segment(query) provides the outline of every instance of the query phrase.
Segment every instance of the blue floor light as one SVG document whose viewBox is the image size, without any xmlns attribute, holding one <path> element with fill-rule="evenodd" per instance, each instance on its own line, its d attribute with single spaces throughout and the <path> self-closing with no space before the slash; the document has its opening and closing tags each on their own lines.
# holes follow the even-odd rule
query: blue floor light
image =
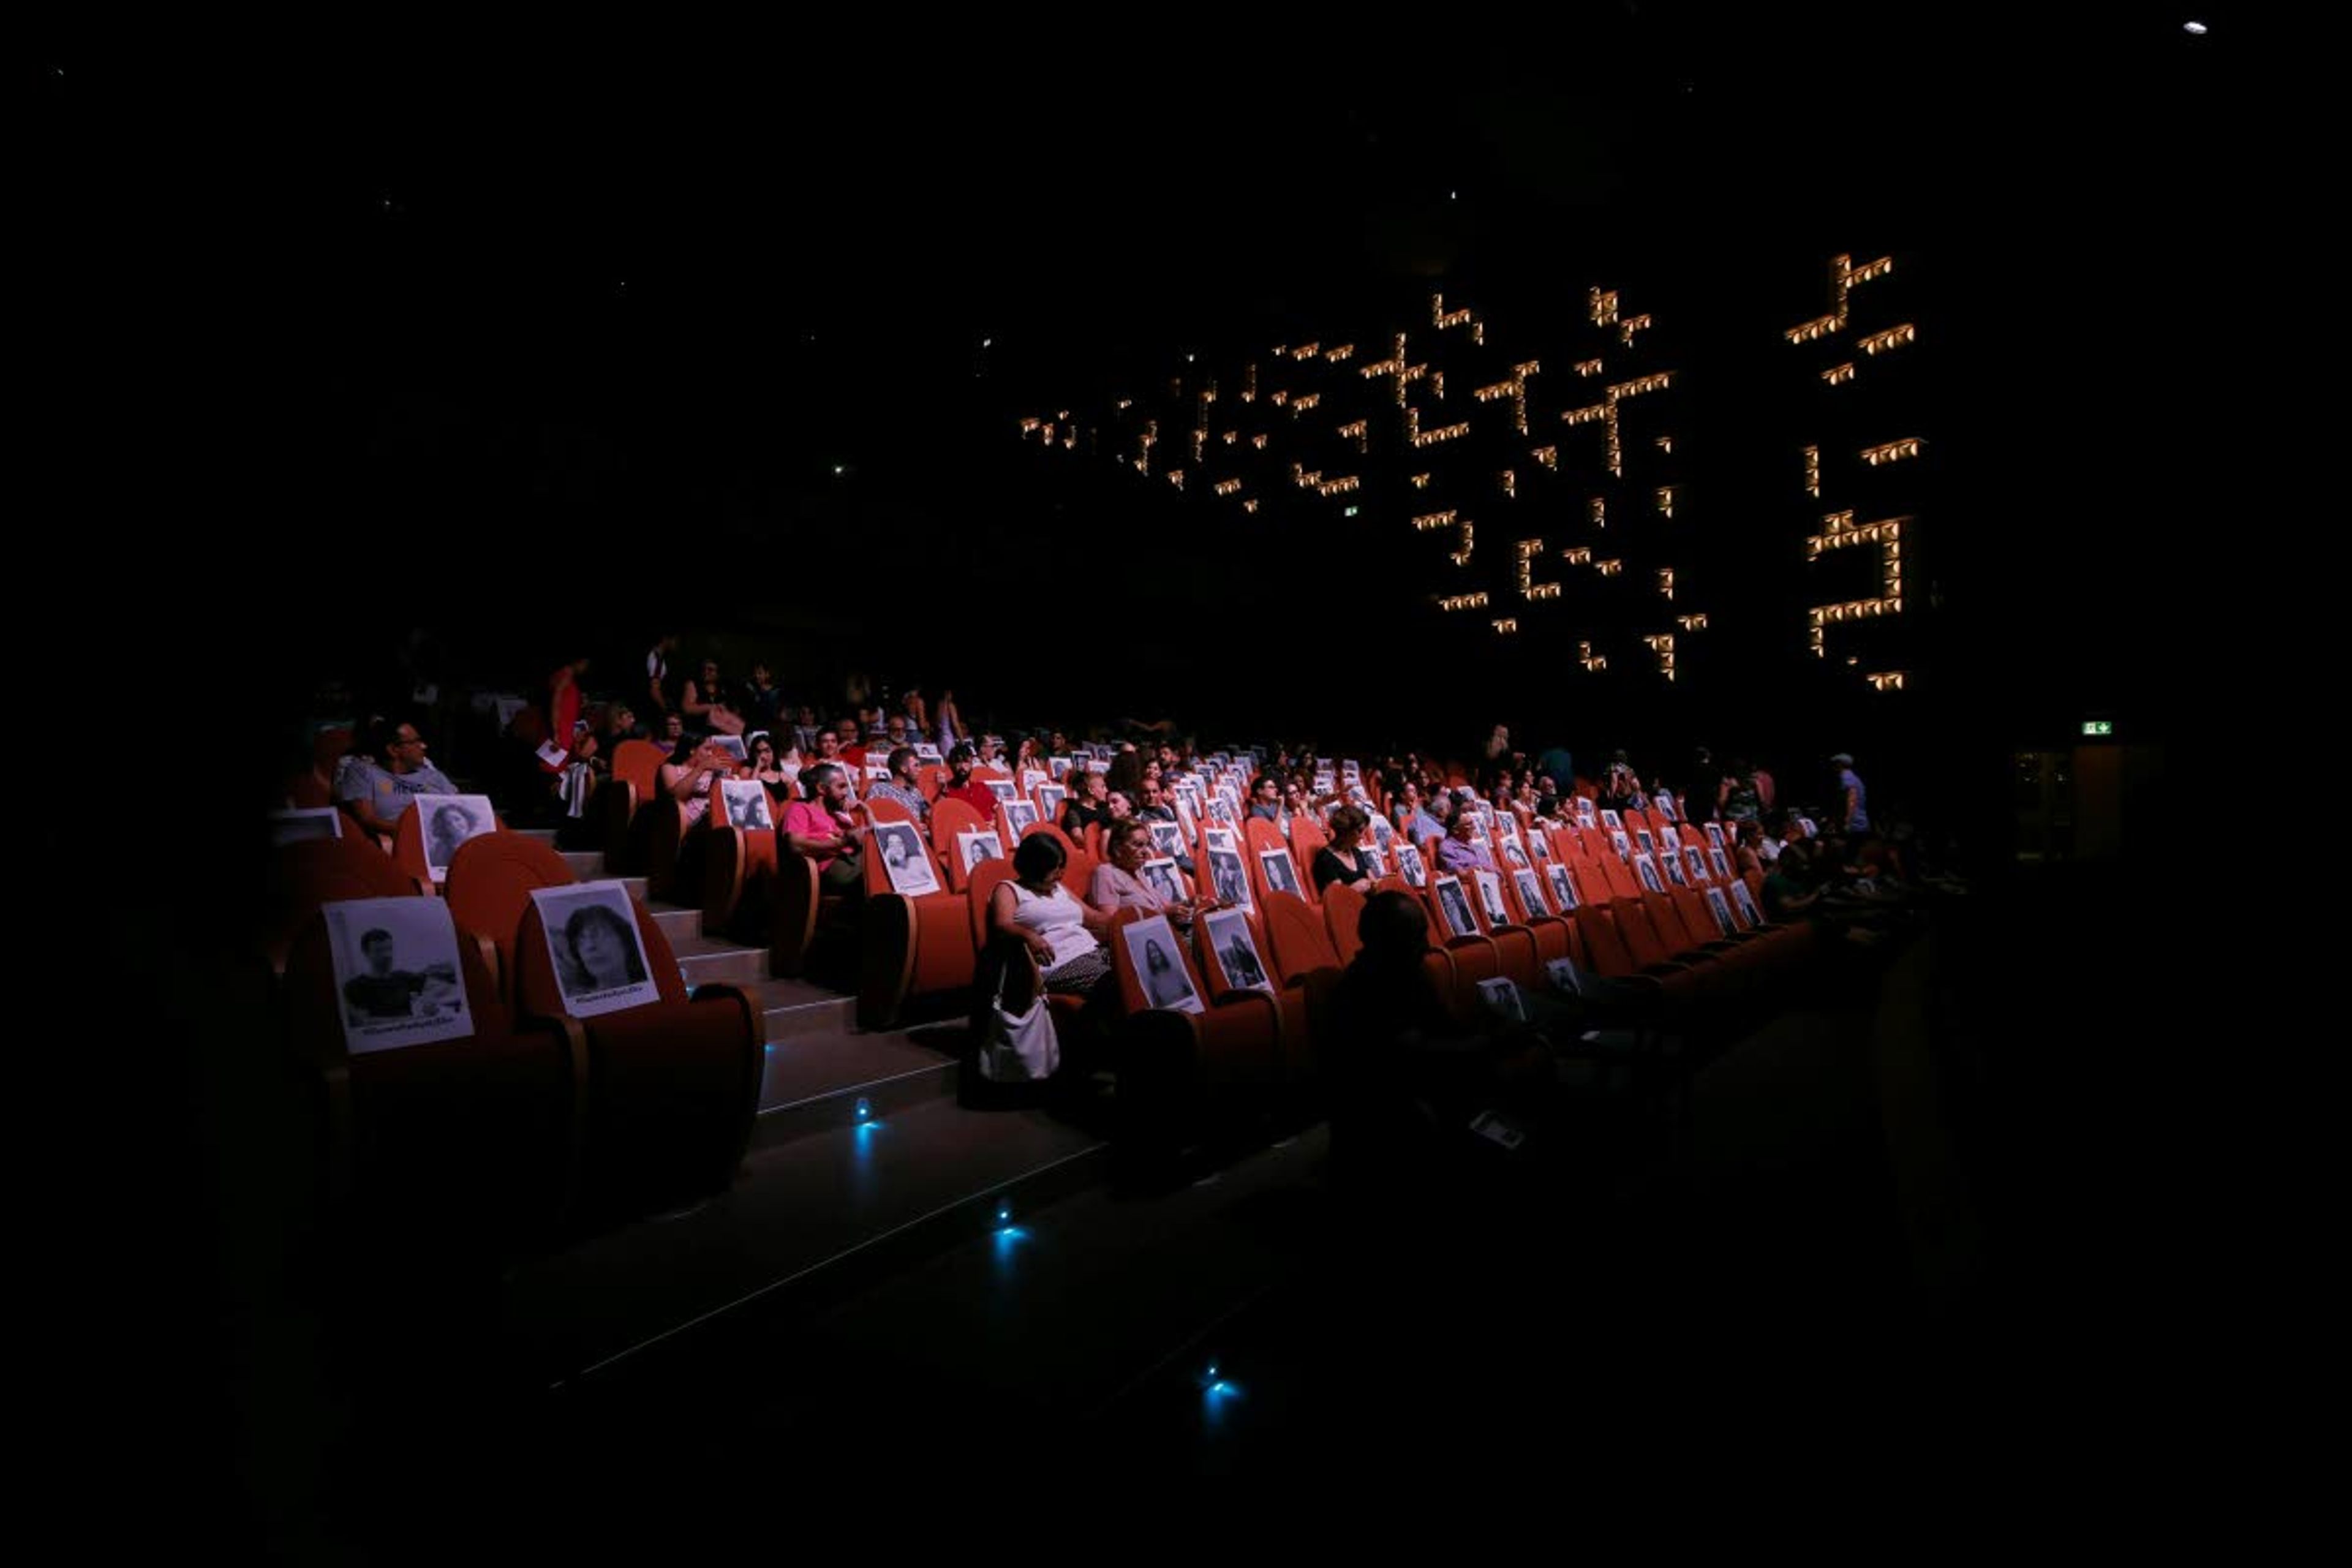
<svg viewBox="0 0 2352 1568">
<path fill-rule="evenodd" d="M 862 1126 L 871 1123 L 875 1121 L 870 1099 L 866 1096 L 858 1096 L 855 1103 L 855 1116 L 856 1122 Z"/>
</svg>

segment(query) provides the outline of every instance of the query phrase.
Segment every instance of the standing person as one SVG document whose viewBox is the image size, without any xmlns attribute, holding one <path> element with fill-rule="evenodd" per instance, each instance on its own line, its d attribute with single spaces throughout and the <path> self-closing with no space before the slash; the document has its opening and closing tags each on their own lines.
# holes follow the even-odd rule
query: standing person
<svg viewBox="0 0 2352 1568">
<path fill-rule="evenodd" d="M 941 688 L 934 713 L 940 745 L 943 751 L 951 750 L 958 742 L 969 740 L 969 733 L 957 707 L 953 689 Z"/>
<path fill-rule="evenodd" d="M 677 689 L 673 680 L 669 661 L 678 646 L 679 635 L 673 631 L 663 633 L 646 657 L 646 667 L 647 688 L 647 717 L 657 731 L 664 716 L 678 710 Z"/>
<path fill-rule="evenodd" d="M 751 676 L 740 694 L 737 708 L 748 730 L 773 731 L 782 718 L 782 693 L 774 682 L 772 666 L 766 660 L 755 660 Z"/>
<path fill-rule="evenodd" d="M 547 711 L 547 737 L 558 744 L 572 744 L 583 711 L 583 697 L 581 684 L 590 667 L 590 660 L 584 657 L 571 658 L 558 668 L 550 678 L 550 696 Z"/>
<path fill-rule="evenodd" d="M 1839 817 L 1844 833 L 1862 834 L 1871 830 L 1866 803 L 1866 787 L 1853 769 L 1854 759 L 1850 752 L 1840 752 L 1828 760 L 1837 771 L 1836 786 L 1842 802 Z"/>
<path fill-rule="evenodd" d="M 1634 797 L 1643 793 L 1642 780 L 1631 766 L 1626 751 L 1621 749 L 1614 752 L 1601 788 L 1600 805 L 1605 808 L 1623 810 L 1633 806 Z"/>
</svg>

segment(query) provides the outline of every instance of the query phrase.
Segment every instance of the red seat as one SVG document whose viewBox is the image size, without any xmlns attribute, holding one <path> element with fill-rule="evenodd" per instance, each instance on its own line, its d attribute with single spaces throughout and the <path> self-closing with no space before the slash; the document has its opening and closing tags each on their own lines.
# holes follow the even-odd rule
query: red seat
<svg viewBox="0 0 2352 1568">
<path fill-rule="evenodd" d="M 866 889 L 859 950 L 859 1026 L 872 1031 L 894 1027 L 906 1003 L 914 997 L 968 992 L 973 983 L 977 953 L 971 934 L 969 893 L 957 890 L 933 849 L 933 868 L 940 885 L 936 892 L 907 896 L 893 889 L 878 854 L 866 858 Z M 870 802 L 867 811 L 875 822 L 915 825 L 912 814 L 893 801 Z"/>
<path fill-rule="evenodd" d="M 611 776 L 598 786 L 595 797 L 601 840 L 608 866 L 619 874 L 643 874 L 645 867 L 636 857 L 639 847 L 633 843 L 631 831 L 639 807 L 651 799 L 658 784 L 658 769 L 668 754 L 663 747 L 646 741 L 626 740 L 614 748 Z"/>
<path fill-rule="evenodd" d="M 323 1180 L 330 1214 L 360 1255 L 382 1268 L 403 1269 L 413 1262 L 489 1266 L 551 1239 L 562 1226 L 574 1189 L 581 1137 L 573 1060 L 558 1028 L 512 1020 L 471 943 L 457 942 L 462 980 L 475 1030 L 471 1037 L 352 1054 L 348 1049 L 325 920 L 314 911 L 298 935 L 289 956 L 283 994 L 290 1048 L 322 1088 L 326 1126 Z"/>
<path fill-rule="evenodd" d="M 505 1004 L 512 1005 L 513 945 L 534 889 L 573 884 L 579 879 L 559 853 L 535 837 L 502 832 L 478 836 L 460 847 L 451 861 L 446 896 L 460 933 L 475 942 Z"/>
<path fill-rule="evenodd" d="M 267 915 L 259 946 L 274 970 L 282 971 L 296 936 L 325 902 L 341 900 L 418 895 L 421 890 L 370 838 L 361 836 L 348 821 L 342 837 L 299 841 L 273 849 L 268 864 Z"/>
<path fill-rule="evenodd" d="M 517 1010 L 521 1016 L 549 1019 L 562 1030 L 582 1069 L 585 1147 L 577 1221 L 595 1229 L 708 1198 L 730 1187 L 751 1133 L 763 1064 L 761 1017 L 748 995 L 733 986 L 704 984 L 689 998 L 674 953 L 657 924 L 641 903 L 634 906 L 648 970 L 659 991 L 658 1002 L 583 1020 L 564 1016 L 563 999 L 536 903 L 526 910 L 515 943 Z"/>
</svg>

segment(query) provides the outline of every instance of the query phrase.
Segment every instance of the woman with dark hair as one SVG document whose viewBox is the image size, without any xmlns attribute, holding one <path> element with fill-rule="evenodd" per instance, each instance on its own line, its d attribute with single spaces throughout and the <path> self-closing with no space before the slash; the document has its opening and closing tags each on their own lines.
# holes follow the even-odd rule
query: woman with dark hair
<svg viewBox="0 0 2352 1568">
<path fill-rule="evenodd" d="M 1144 758 L 1132 745 L 1123 746 L 1111 759 L 1102 777 L 1107 790 L 1125 794 L 1130 802 L 1139 798 L 1140 787 L 1144 775 Z"/>
<path fill-rule="evenodd" d="M 569 962 L 562 977 L 563 991 L 571 994 L 614 989 L 644 983 L 648 978 L 638 947 L 637 936 L 615 910 L 601 903 L 584 903 L 574 909 L 563 926 L 563 948 Z"/>
<path fill-rule="evenodd" d="M 671 755 L 658 769 L 658 784 L 685 809 L 681 828 L 691 828 L 705 818 L 717 778 L 731 774 L 735 762 L 730 753 L 706 739 L 680 733 L 674 742 Z"/>
<path fill-rule="evenodd" d="M 1370 893 L 1373 880 L 1370 869 L 1358 846 L 1370 820 L 1365 813 L 1352 805 L 1340 806 L 1329 818 L 1329 841 L 1317 851 L 1309 869 L 1318 897 L 1332 882 L 1343 883 L 1358 892 Z"/>
<path fill-rule="evenodd" d="M 754 731 L 749 738 L 750 750 L 749 769 L 750 776 L 762 784 L 772 801 L 783 802 L 793 798 L 794 780 L 799 771 L 797 757 L 789 769 L 779 761 L 772 736 L 767 731 Z"/>
<path fill-rule="evenodd" d="M 992 937 L 1019 942 L 1034 956 L 1047 990 L 1094 996 L 1114 984 L 1109 955 L 1097 940 L 1112 922 L 1060 886 L 1067 858 L 1061 843 L 1050 835 L 1035 834 L 1021 840 L 1012 858 L 1013 876 L 997 885 L 990 899 L 989 927 Z"/>
</svg>

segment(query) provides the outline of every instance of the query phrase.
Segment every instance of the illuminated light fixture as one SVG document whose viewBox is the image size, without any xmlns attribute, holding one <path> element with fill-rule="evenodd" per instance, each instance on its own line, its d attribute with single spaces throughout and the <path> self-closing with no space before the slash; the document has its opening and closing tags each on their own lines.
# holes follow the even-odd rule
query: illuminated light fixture
<svg viewBox="0 0 2352 1568">
<path fill-rule="evenodd" d="M 1043 426 L 1042 437 L 1044 444 L 1049 446 L 1053 445 L 1056 426 L 1052 422 L 1047 422 Z M 840 473 L 845 470 L 841 466 L 836 466 L 835 472 Z"/>
<path fill-rule="evenodd" d="M 1294 361 L 1302 362 L 1316 356 L 1319 351 L 1319 344 L 1308 343 L 1293 351 L 1291 356 Z"/>
<path fill-rule="evenodd" d="M 1425 472 L 1412 476 L 1410 482 L 1415 489 L 1426 489 L 1431 482 L 1433 476 L 1429 473 Z"/>
<path fill-rule="evenodd" d="M 870 1098 L 866 1096 L 858 1096 L 855 1102 L 855 1121 L 861 1126 L 871 1124 L 875 1120 Z"/>
<path fill-rule="evenodd" d="M 1656 508 L 1661 516 L 1670 519 L 1674 516 L 1674 507 L 1676 487 L 1673 486 L 1657 487 L 1654 493 Z"/>
<path fill-rule="evenodd" d="M 1267 446 L 1268 438 L 1267 435 L 1264 433 L 1258 433 L 1252 437 L 1251 445 L 1256 449 L 1263 450 Z"/>
<path fill-rule="evenodd" d="M 1605 498 L 1596 496 L 1590 499 L 1588 502 L 1588 519 L 1596 528 L 1603 528 L 1607 527 Z"/>
<path fill-rule="evenodd" d="M 1468 594 L 1441 597 L 1436 602 L 1441 611 L 1450 613 L 1463 610 L 1486 607 L 1488 604 L 1488 596 L 1484 591 Z"/>
<path fill-rule="evenodd" d="M 1448 312 L 1444 309 L 1442 293 L 1432 295 L 1433 324 L 1440 331 L 1474 323 L 1474 312 L 1465 307 Z"/>
<path fill-rule="evenodd" d="M 1609 406 L 1605 402 L 1563 412 L 1560 418 L 1565 425 L 1575 426 L 1606 419 L 1609 415 Z"/>
<path fill-rule="evenodd" d="M 1867 672 L 1865 678 L 1876 691 L 1904 690 L 1906 671 L 1895 671 Z"/>
<path fill-rule="evenodd" d="M 1816 318 L 1786 331 L 1784 334 L 1791 343 L 1801 343 L 1823 338 L 1836 331 L 1843 324 L 1842 318 L 1833 313 Z"/>
<path fill-rule="evenodd" d="M 1556 583 L 1537 584 L 1532 581 L 1533 563 L 1544 551 L 1544 541 L 1540 539 L 1520 540 L 1515 544 L 1517 585 L 1521 597 L 1532 600 L 1559 598 L 1561 587 Z"/>
<path fill-rule="evenodd" d="M 1916 324 L 1905 323 L 1858 340 L 1857 345 L 1864 353 L 1873 355 L 1914 342 L 1916 338 Z"/>
<path fill-rule="evenodd" d="M 1654 444 L 1662 454 L 1671 455 L 1674 449 L 1672 435 L 1663 435 L 1656 437 Z"/>
<path fill-rule="evenodd" d="M 1497 635 L 1515 635 L 1519 627 L 1516 617 L 1494 620 L 1491 625 Z"/>
<path fill-rule="evenodd" d="M 2113 721 L 2085 720 L 2081 723 L 2081 734 L 2085 737 L 2111 737 L 2114 733 Z"/>
<path fill-rule="evenodd" d="M 1255 514 L 1259 508 L 1259 501 L 1257 498 L 1248 498 L 1244 500 L 1244 510 L 1249 514 Z"/>
<path fill-rule="evenodd" d="M 1308 394 L 1291 399 L 1290 411 L 1296 416 L 1310 410 L 1320 405 L 1320 394 Z"/>
<path fill-rule="evenodd" d="M 1382 375 L 1401 374 L 1405 367 L 1402 358 L 1381 361 L 1359 367 L 1359 374 L 1364 379 L 1369 380 Z"/>
<path fill-rule="evenodd" d="M 1355 345 L 1349 343 L 1338 346 L 1325 353 L 1324 357 L 1327 363 L 1339 363 L 1352 356 L 1355 351 Z"/>
<path fill-rule="evenodd" d="M 1361 508 L 1358 505 L 1351 504 L 1343 509 L 1343 518 L 1356 518 L 1360 513 Z"/>
<path fill-rule="evenodd" d="M 1353 440 L 1360 454 L 1368 450 L 1368 437 L 1369 422 L 1364 419 L 1359 419 L 1338 427 L 1336 432 L 1340 437 Z"/>
<path fill-rule="evenodd" d="M 1857 455 L 1861 460 L 1872 467 L 1917 457 L 1920 453 L 1922 446 L 1920 439 L 1915 437 L 1902 439 L 1863 449 Z"/>
<path fill-rule="evenodd" d="M 1820 450 L 1818 447 L 1808 447 L 1803 448 L 1804 468 L 1804 486 L 1807 495 L 1819 499 L 1821 492 Z"/>
<path fill-rule="evenodd" d="M 1548 470 L 1558 471 L 1558 450 L 1556 447 L 1548 446 L 1532 449 L 1530 455 L 1541 466 Z"/>
<path fill-rule="evenodd" d="M 1230 446 L 1234 444 L 1238 437 L 1238 432 L 1234 430 L 1228 430 L 1223 433 L 1222 437 L 1223 444 Z"/>
<path fill-rule="evenodd" d="M 2189 20 L 2182 24 L 2184 32 L 2194 37 L 2202 37 L 2207 35 L 2210 29 L 2207 24 L 2197 20 Z"/>
<path fill-rule="evenodd" d="M 1594 655 L 1591 641 L 1580 642 L 1579 662 L 1589 674 L 1607 668 L 1606 657 Z"/>
<path fill-rule="evenodd" d="M 1678 625 L 1685 632 L 1707 628 L 1707 616 L 1704 613 L 1675 617 Z"/>
<path fill-rule="evenodd" d="M 1589 563 L 1593 556 L 1591 547 L 1570 547 L 1562 550 L 1561 556 L 1564 562 L 1572 564 L 1582 564 Z"/>
<path fill-rule="evenodd" d="M 1116 408 L 1120 411 L 1124 411 L 1131 406 L 1133 403 L 1133 398 L 1120 398 L 1116 405 Z"/>
<path fill-rule="evenodd" d="M 1275 345 L 1271 352 L 1277 358 L 1285 356 L 1288 351 L 1286 345 Z"/>
<path fill-rule="evenodd" d="M 1428 377 L 1433 396 L 1441 402 L 1445 396 L 1444 373 L 1440 371 L 1431 371 Z"/>
<path fill-rule="evenodd" d="M 1657 657 L 1661 671 L 1669 681 L 1675 679 L 1675 638 L 1670 634 L 1656 634 L 1643 637 L 1642 640 Z"/>
<path fill-rule="evenodd" d="M 1489 384 L 1475 389 L 1473 395 L 1475 399 L 1481 402 L 1488 402 L 1501 397 L 1514 395 L 1518 388 L 1515 379 Z"/>
<path fill-rule="evenodd" d="M 1457 567 L 1465 567 L 1469 563 L 1475 551 L 1475 525 L 1467 519 L 1461 522 L 1461 541 L 1459 548 L 1450 553 L 1449 558 Z"/>
<path fill-rule="evenodd" d="M 1614 577 L 1622 574 L 1623 563 L 1621 558 L 1593 562 L 1594 568 L 1599 574 L 1605 577 Z"/>
<path fill-rule="evenodd" d="M 1165 477 L 1170 483 L 1181 492 L 1184 488 L 1184 470 L 1181 469 L 1169 470 Z"/>
<path fill-rule="evenodd" d="M 1581 377 L 1592 377 L 1602 374 L 1603 363 L 1601 359 L 1594 358 L 1577 363 L 1573 367 L 1577 374 Z"/>
<path fill-rule="evenodd" d="M 1505 469 L 1500 472 L 1499 478 L 1501 488 L 1507 498 L 1516 499 L 1516 471 L 1512 469 Z"/>
<path fill-rule="evenodd" d="M 1417 447 L 1454 439 L 1468 434 L 1470 427 L 1466 421 L 1426 431 L 1418 431 L 1412 437 L 1412 444 Z"/>
<path fill-rule="evenodd" d="M 1209 433 L 1205 428 L 1195 428 L 1191 434 L 1191 448 L 1193 460 L 1197 462 L 1202 459 L 1204 447 Z"/>
<path fill-rule="evenodd" d="M 1275 405 L 1278 407 L 1286 405 L 1289 398 L 1289 395 L 1286 390 L 1278 390 L 1272 394 L 1269 400 Z"/>
<path fill-rule="evenodd" d="M 1675 573 L 1674 567 L 1657 568 L 1656 575 L 1659 590 L 1664 597 L 1670 602 L 1675 598 Z"/>
<path fill-rule="evenodd" d="M 1238 493 L 1243 487 L 1243 481 L 1238 479 L 1231 479 L 1219 482 L 1213 487 L 1214 494 L 1222 497 Z"/>
<path fill-rule="evenodd" d="M 1316 485 L 1318 494 L 1328 497 L 1350 492 L 1360 489 L 1361 481 L 1360 477 L 1349 476 L 1325 481 Z"/>
<path fill-rule="evenodd" d="M 1605 326 L 1616 321 L 1619 300 L 1618 293 L 1613 290 L 1605 291 L 1594 285 L 1588 290 L 1588 306 L 1591 325 Z"/>
<path fill-rule="evenodd" d="M 1851 383 L 1855 377 L 1855 366 L 1851 361 L 1821 372 L 1822 378 L 1826 384 L 1833 386 Z"/>
<path fill-rule="evenodd" d="M 1242 395 L 1242 402 L 1255 402 L 1256 395 L 1256 365 L 1253 363 L 1244 365 L 1244 386 Z"/>
<path fill-rule="evenodd" d="M 1034 433 L 1039 428 L 1043 422 L 1040 418 L 1033 416 L 1024 418 L 1020 424 L 1021 430 L 1024 434 Z"/>
<path fill-rule="evenodd" d="M 1652 316 L 1646 312 L 1641 315 L 1624 319 L 1618 323 L 1622 345 L 1631 347 L 1636 333 L 1654 325 Z"/>
</svg>

